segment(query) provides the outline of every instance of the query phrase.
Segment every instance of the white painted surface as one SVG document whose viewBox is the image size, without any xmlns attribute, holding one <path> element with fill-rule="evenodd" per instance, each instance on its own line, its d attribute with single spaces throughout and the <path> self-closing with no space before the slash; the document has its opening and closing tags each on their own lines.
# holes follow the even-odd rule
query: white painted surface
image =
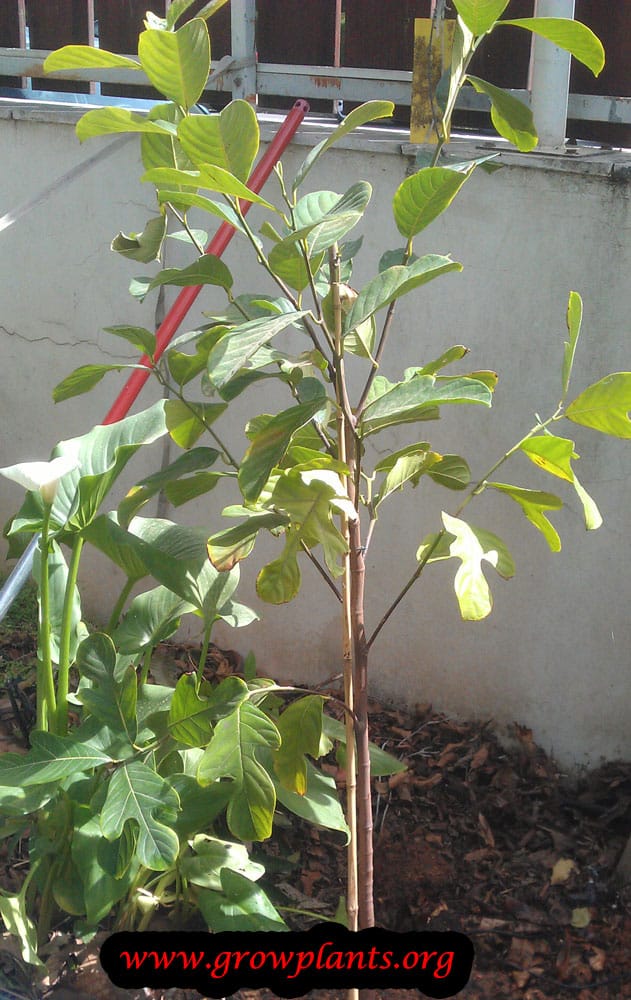
<svg viewBox="0 0 631 1000">
<path fill-rule="evenodd" d="M 539 138 L 539 149 L 552 149 L 561 147 L 565 144 L 571 55 L 535 33 L 532 40 L 531 73 L 531 106 L 537 127 Z M 541 17 L 574 18 L 575 0 L 536 0 L 536 16 Z"/>
<path fill-rule="evenodd" d="M 585 533 L 576 500 L 558 484 L 569 506 L 553 519 L 563 539 L 563 552 L 552 556 L 542 537 L 506 498 L 486 494 L 467 509 L 472 522 L 496 532 L 508 542 L 517 562 L 517 577 L 507 584 L 488 571 L 496 602 L 491 618 L 479 624 L 461 623 L 452 588 L 455 563 L 432 567 L 373 648 L 372 673 L 375 693 L 412 704 L 429 700 L 444 711 L 529 725 L 538 741 L 566 765 L 630 755 L 629 699 L 631 693 L 629 595 L 631 442 L 614 441 L 567 424 L 563 431 L 576 439 L 581 479 L 599 503 L 606 524 L 597 533 Z M 628 184 L 603 177 L 514 166 L 490 176 L 480 173 L 463 189 L 455 206 L 417 239 L 417 252 L 449 252 L 464 264 L 464 273 L 443 277 L 401 301 L 394 343 L 383 372 L 392 378 L 459 342 L 470 346 L 470 368 L 495 368 L 501 375 L 494 408 L 445 407 L 443 420 L 378 439 L 378 447 L 428 438 L 438 450 L 462 452 L 478 476 L 532 425 L 534 412 L 550 413 L 558 400 L 568 291 L 578 289 L 585 299 L 584 333 L 574 370 L 576 391 L 609 372 L 631 369 L 629 341 L 629 280 L 631 252 Z M 125 293 L 130 276 L 152 271 L 109 252 L 109 242 L 118 230 L 141 230 L 152 204 L 152 192 L 137 181 L 141 165 L 133 141 L 0 235 L 0 420 L 0 465 L 46 457 L 57 440 L 84 432 L 106 412 L 124 376 L 111 375 L 90 395 L 53 406 L 51 388 L 77 365 L 116 358 L 123 344 L 102 331 L 105 326 L 126 322 L 152 326 L 155 298 L 140 307 Z M 245 567 L 241 599 L 256 606 L 264 620 L 239 633 L 218 629 L 215 641 L 244 651 L 254 648 L 261 668 L 277 676 L 316 682 L 339 671 L 337 605 L 306 561 L 303 593 L 293 605 L 277 609 L 261 606 L 253 596 L 253 570 L 279 550 L 271 536 L 261 542 Z M 441 506 L 453 513 L 459 497 L 430 484 L 408 491 L 385 507 L 368 560 L 369 622 L 374 625 L 415 566 L 414 552 L 423 535 L 437 527 Z M 97 139 L 80 148 L 68 124 L 0 120 L 3 171 L 0 216 L 96 150 Z M 381 251 L 401 245 L 390 211 L 391 197 L 411 161 L 388 154 L 346 149 L 329 155 L 308 178 L 312 186 L 342 191 L 361 176 L 374 184 L 373 200 L 363 227 L 364 249 L 354 280 L 358 288 L 372 275 Z M 102 619 L 120 584 L 116 573 L 92 556 L 83 567 L 87 614 Z M 276 387 L 269 396 L 256 387 L 226 421 L 226 437 L 237 455 L 246 449 L 242 431 L 245 402 L 258 413 L 284 405 Z M 242 290 L 264 290 L 270 287 L 236 239 L 225 256 Z M 218 516 L 229 495 L 217 493 L 194 505 L 187 517 L 213 531 L 226 524 Z M 502 480 L 557 489 L 523 457 L 501 473 Z M 0 513 L 3 521 L 17 509 L 21 494 L 12 484 L 0 480 Z M 154 446 L 128 473 L 126 485 L 158 466 L 161 448 Z M 218 291 L 210 289 L 198 302 L 208 311 L 223 305 Z M 284 161 L 290 177 L 306 153 L 294 146 Z M 159 392 L 150 382 L 140 401 L 148 405 Z M 178 262 L 171 241 L 169 263 Z"/>
</svg>

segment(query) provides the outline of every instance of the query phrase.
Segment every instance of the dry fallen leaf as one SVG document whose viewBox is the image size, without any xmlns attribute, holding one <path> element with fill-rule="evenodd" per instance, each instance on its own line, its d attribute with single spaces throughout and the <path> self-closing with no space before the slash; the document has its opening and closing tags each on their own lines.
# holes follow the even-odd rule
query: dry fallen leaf
<svg viewBox="0 0 631 1000">
<path fill-rule="evenodd" d="M 578 869 L 575 863 L 571 858 L 560 858 L 554 865 L 550 881 L 552 885 L 560 884 L 565 882 L 573 871 Z"/>
<path fill-rule="evenodd" d="M 591 910 L 587 907 L 582 907 L 580 908 L 576 908 L 572 910 L 571 921 L 571 925 L 576 928 L 583 928 L 588 926 L 591 921 Z"/>
</svg>

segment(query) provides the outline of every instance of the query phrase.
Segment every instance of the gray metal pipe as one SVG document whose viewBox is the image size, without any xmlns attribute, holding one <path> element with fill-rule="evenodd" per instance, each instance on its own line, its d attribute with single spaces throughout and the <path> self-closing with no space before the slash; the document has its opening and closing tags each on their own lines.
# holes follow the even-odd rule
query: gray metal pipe
<svg viewBox="0 0 631 1000">
<path fill-rule="evenodd" d="M 39 535 L 35 535 L 0 589 L 0 622 L 2 622 L 27 580 L 31 573 L 34 555 L 39 543 Z"/>
</svg>

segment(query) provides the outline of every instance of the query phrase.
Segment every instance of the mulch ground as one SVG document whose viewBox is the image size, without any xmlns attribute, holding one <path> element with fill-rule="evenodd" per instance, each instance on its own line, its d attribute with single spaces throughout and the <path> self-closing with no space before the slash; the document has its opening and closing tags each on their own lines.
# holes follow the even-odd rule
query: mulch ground
<svg viewBox="0 0 631 1000">
<path fill-rule="evenodd" d="M 498 741 L 490 722 L 454 720 L 425 704 L 412 711 L 372 704 L 372 740 L 408 764 L 407 772 L 374 782 L 375 889 L 378 924 L 395 931 L 462 931 L 472 939 L 476 955 L 470 982 L 458 995 L 469 1000 L 631 1000 L 631 886 L 622 886 L 614 871 L 631 828 L 631 763 L 611 762 L 570 781 L 534 742 L 530 730 L 515 723 L 509 740 Z M 331 919 L 345 890 L 345 850 L 339 836 L 292 820 L 279 826 L 273 841 L 258 846 L 259 856 L 272 873 L 273 893 L 282 905 L 322 913 L 322 920 Z M 97 960 L 98 942 L 83 949 L 59 929 L 53 979 L 47 991 L 33 994 L 54 1000 L 151 997 L 155 1000 L 187 1000 L 199 995 L 181 990 L 132 992 L 116 990 L 102 975 Z M 0 726 L 6 749 L 21 738 L 9 697 L 0 701 Z M 188 667 L 195 654 L 189 646 L 167 648 L 166 660 L 174 671 Z M 238 657 L 215 650 L 213 672 L 220 677 L 238 666 Z M 375 1000 L 411 1000 L 419 991 L 385 990 L 374 993 Z M 276 995 L 267 990 L 243 990 L 234 995 L 239 1000 L 270 1000 Z M 16 660 L 21 645 L 17 635 L 12 644 L 0 640 L 1 658 Z M 307 995 L 315 1000 L 345 998 L 344 991 L 315 990 Z M 0 874 L 2 884 L 12 885 L 11 862 L 5 851 Z M 323 764 L 341 783 L 343 776 L 332 759 Z"/>
</svg>

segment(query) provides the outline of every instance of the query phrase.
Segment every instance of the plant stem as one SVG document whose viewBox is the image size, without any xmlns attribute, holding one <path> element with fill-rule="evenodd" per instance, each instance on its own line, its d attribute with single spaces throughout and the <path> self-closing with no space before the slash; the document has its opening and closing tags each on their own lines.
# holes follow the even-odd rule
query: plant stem
<svg viewBox="0 0 631 1000">
<path fill-rule="evenodd" d="M 345 716 L 346 744 L 346 808 L 349 831 L 349 840 L 347 848 L 347 912 L 349 929 L 357 932 L 359 917 L 357 820 L 357 776 L 354 713 L 353 643 L 351 604 L 350 534 L 348 516 L 344 512 L 341 516 L 341 530 L 347 550 L 344 560 L 344 567 L 342 591 L 342 648 L 344 691 L 344 700 L 350 711 Z M 338 456 L 341 462 L 347 462 L 346 435 L 346 416 L 342 405 L 344 374 L 343 341 L 342 336 L 342 308 L 340 294 L 340 259 L 336 246 L 329 251 L 329 265 L 334 321 L 337 415 Z"/>
<path fill-rule="evenodd" d="M 227 447 L 201 413 L 183 395 L 180 388 L 171 384 L 167 378 L 163 375 L 158 366 L 154 366 L 153 371 L 161 385 L 168 389 L 188 408 L 203 425 L 205 429 L 222 451 L 225 463 L 237 470 L 239 469 L 239 464 Z"/>
<path fill-rule="evenodd" d="M 550 423 L 559 419 L 562 412 L 562 405 L 559 405 L 553 415 L 544 421 L 539 420 L 528 433 L 521 438 L 516 444 L 505 452 L 487 471 L 470 490 L 455 512 L 453 516 L 458 517 L 474 497 L 482 493 L 490 476 L 521 448 L 522 444 L 549 426 Z M 443 527 L 438 533 L 431 545 L 423 555 L 415 571 L 389 607 L 372 633 L 367 643 L 368 649 L 370 649 L 378 635 L 399 604 L 420 576 L 440 541 L 446 533 Z"/>
<path fill-rule="evenodd" d="M 205 249 L 197 240 L 194 234 L 190 228 L 186 218 L 186 214 L 182 215 L 173 206 L 169 201 L 168 206 L 181 224 L 183 225 L 193 244 L 201 256 L 205 254 Z"/>
<path fill-rule="evenodd" d="M 150 670 L 153 649 L 149 645 L 145 651 L 141 673 L 140 679 L 141 685 L 147 684 Z"/>
<path fill-rule="evenodd" d="M 197 671 L 197 679 L 198 685 L 203 680 L 205 664 L 206 662 L 213 622 L 209 622 L 204 629 L 204 634 Z"/>
<path fill-rule="evenodd" d="M 40 584 L 39 589 L 40 611 L 39 634 L 40 659 L 38 659 L 37 696 L 37 716 L 36 723 L 37 729 L 46 731 L 50 722 L 54 720 L 56 711 L 56 700 L 51 650 L 50 609 L 50 601 L 48 567 L 49 545 L 49 526 L 51 507 L 46 504 L 39 546 L 40 554 Z"/>
<path fill-rule="evenodd" d="M 301 541 L 301 547 L 318 572 L 335 595 L 338 601 L 342 602 L 343 598 L 335 584 L 327 572 L 317 558 L 313 554 L 304 541 Z"/>
<path fill-rule="evenodd" d="M 134 579 L 128 578 L 125 583 L 114 606 L 110 618 L 106 627 L 106 631 L 109 635 L 113 632 L 117 625 L 128 597 L 134 584 Z"/>
<path fill-rule="evenodd" d="M 66 735 L 68 727 L 68 703 L 70 656 L 70 649 L 73 624 L 72 620 L 74 599 L 80 560 L 84 539 L 79 535 L 75 535 L 73 540 L 72 551 L 64 597 L 60 638 L 60 651 L 57 687 L 57 698 L 55 730 L 58 735 Z"/>
</svg>

